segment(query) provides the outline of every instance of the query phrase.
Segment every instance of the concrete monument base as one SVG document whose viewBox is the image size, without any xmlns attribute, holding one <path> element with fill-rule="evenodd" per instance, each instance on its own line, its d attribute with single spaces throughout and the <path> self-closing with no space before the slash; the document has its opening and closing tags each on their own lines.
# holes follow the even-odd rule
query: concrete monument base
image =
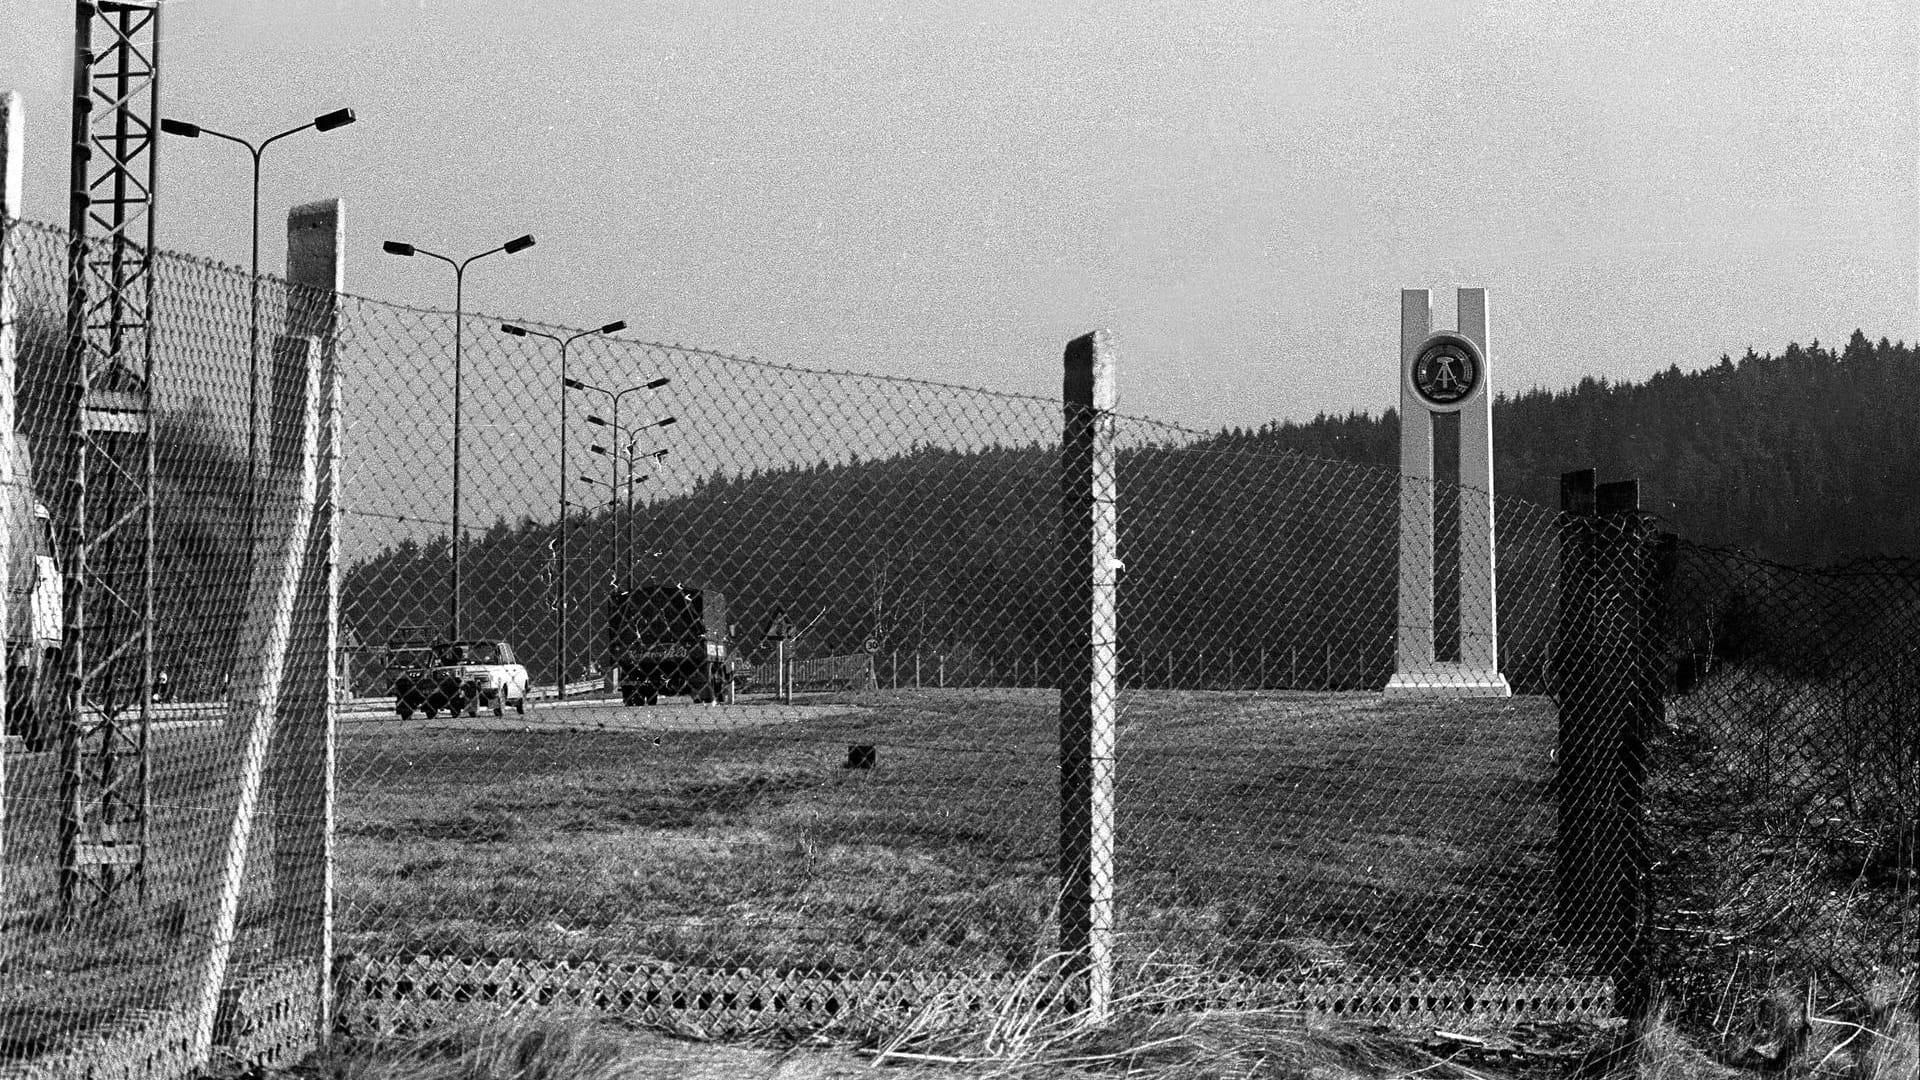
<svg viewBox="0 0 1920 1080">
<path fill-rule="evenodd" d="M 1382 693 L 1389 700 L 1461 698 L 1466 697 L 1504 698 L 1512 696 L 1510 685 L 1501 673 L 1468 668 L 1464 665 L 1440 662 L 1413 672 L 1394 673 Z"/>
</svg>

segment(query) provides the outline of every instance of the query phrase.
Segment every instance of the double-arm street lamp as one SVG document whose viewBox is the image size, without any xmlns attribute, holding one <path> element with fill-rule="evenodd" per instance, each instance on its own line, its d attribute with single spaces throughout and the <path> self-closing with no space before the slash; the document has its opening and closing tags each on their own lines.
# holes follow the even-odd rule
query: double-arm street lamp
<svg viewBox="0 0 1920 1080">
<path fill-rule="evenodd" d="M 633 546 L 632 542 L 634 491 L 637 485 L 651 479 L 650 475 L 636 475 L 636 464 L 643 459 L 661 460 L 668 456 L 668 450 L 662 449 L 643 453 L 637 452 L 630 441 L 625 453 L 617 453 L 600 444 L 592 444 L 591 450 L 609 458 L 613 466 L 624 461 L 626 468 L 624 512 L 615 522 L 615 560 L 616 573 L 623 568 L 630 570 L 627 564 L 631 561 Z M 582 480 L 590 484 L 609 487 L 611 495 L 609 506 L 618 511 L 622 506 L 617 478 L 612 485 L 583 475 Z M 675 421 L 668 417 L 663 423 L 670 424 Z M 617 587 L 617 578 L 612 584 Z M 624 550 L 625 562 L 621 557 Z"/>
<path fill-rule="evenodd" d="M 467 266 L 478 259 L 499 252 L 514 254 L 535 245 L 533 235 L 524 235 L 460 261 L 407 243 L 389 240 L 383 243 L 383 252 L 404 257 L 423 255 L 446 263 L 454 268 L 456 285 L 452 457 L 452 503 L 449 616 L 449 640 L 459 640 L 461 619 L 461 505 L 463 276 Z"/>
<path fill-rule="evenodd" d="M 619 434 L 626 431 L 628 435 L 627 455 L 629 476 L 631 476 L 633 461 L 642 456 L 634 453 L 633 440 L 639 432 L 652 428 L 664 428 L 677 422 L 674 417 L 669 416 L 632 429 L 622 428 L 618 422 L 621 399 L 632 393 L 656 390 L 669 384 L 670 378 L 662 377 L 616 391 L 568 378 L 564 385 L 569 388 L 603 395 L 610 399 L 612 421 L 591 414 L 587 419 L 589 423 L 610 428 L 616 435 L 611 441 L 617 442 Z M 596 445 L 591 449 L 610 458 L 611 489 L 614 495 L 613 505 L 618 506 L 619 480 L 618 467 L 619 455 L 607 447 Z M 616 516 L 614 520 L 614 585 L 620 581 L 619 520 Z M 665 454 L 652 455 L 657 458 Z"/>
<path fill-rule="evenodd" d="M 614 321 L 596 329 L 583 331 L 564 337 L 533 330 L 514 324 L 501 324 L 501 331 L 511 336 L 541 338 L 559 343 L 561 386 L 559 393 L 560 414 L 559 431 L 559 537 L 557 586 L 558 654 L 557 697 L 562 700 L 566 699 L 567 660 L 567 602 L 568 590 L 567 534 L 568 522 L 567 475 L 567 430 L 568 400 L 565 390 L 569 380 L 567 362 L 569 345 L 581 338 L 594 335 L 609 335 L 625 329 L 625 321 Z"/>
<path fill-rule="evenodd" d="M 616 520 L 614 549 L 616 568 L 624 550 L 630 560 L 632 547 L 631 533 L 634 492 L 638 485 L 652 479 L 649 474 L 635 475 L 633 465 L 636 458 L 651 458 L 658 460 L 667 456 L 667 451 L 663 449 L 628 460 L 627 476 L 624 482 L 625 499 L 620 498 L 620 492 L 607 482 L 582 473 L 578 479 L 589 485 L 609 489 L 610 496 L 606 504 L 613 513 L 624 511 L 624 522 Z M 624 544 L 619 540 L 623 529 L 628 534 Z M 604 451 L 604 446 L 594 448 Z"/>
<path fill-rule="evenodd" d="M 165 133 L 185 138 L 197 138 L 204 135 L 239 144 L 248 150 L 252 158 L 251 285 L 250 305 L 248 435 L 247 467 L 248 529 L 250 535 L 257 502 L 257 448 L 259 417 L 260 317 L 260 200 L 262 155 L 267 146 L 285 137 L 310 129 L 325 132 L 352 124 L 356 119 L 352 108 L 343 108 L 318 116 L 308 123 L 278 133 L 256 143 L 243 138 L 173 118 L 161 118 L 160 128 Z"/>
</svg>

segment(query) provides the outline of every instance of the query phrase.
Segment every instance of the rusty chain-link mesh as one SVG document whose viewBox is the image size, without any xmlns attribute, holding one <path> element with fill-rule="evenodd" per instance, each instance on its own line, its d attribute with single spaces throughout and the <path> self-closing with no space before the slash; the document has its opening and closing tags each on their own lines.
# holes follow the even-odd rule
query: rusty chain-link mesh
<svg viewBox="0 0 1920 1080">
<path fill-rule="evenodd" d="M 1559 511 L 1439 483 L 1411 492 L 1396 470 L 1302 458 L 1245 438 L 1113 417 L 1113 456 L 1091 467 L 1117 486 L 1117 671 L 1088 670 L 1063 651 L 1087 632 L 1075 564 L 1100 586 L 1101 564 L 1064 546 L 1063 506 L 1084 497 L 1063 478 L 1061 401 L 785 366 L 693 349 L 469 315 L 462 326 L 461 530 L 452 546 L 453 316 L 345 296 L 312 351 L 275 344 L 276 372 L 309 353 L 337 364 L 341 410 L 338 513 L 321 497 L 308 533 L 338 542 L 337 695 L 327 727 L 325 549 L 305 552 L 279 704 L 214 1041 L 230 1048 L 311 1022 L 317 1008 L 271 979 L 317 994 L 321 941 L 330 942 L 333 1022 L 344 1032 L 399 1031 L 454 1012 L 572 1004 L 690 1029 L 902 1028 L 940 1002 L 978 1008 L 1017 994 L 1086 934 L 1111 954 L 1114 995 L 1177 982 L 1198 1003 L 1275 1004 L 1449 1025 L 1608 1015 L 1662 982 L 1694 1004 L 1803 973 L 1845 939 L 1850 973 L 1912 955 L 1914 668 L 1898 634 L 1914 602 L 1910 566 L 1796 571 L 1664 539 L 1644 514 L 1573 502 Z M 262 608 L 265 555 L 245 551 L 246 275 L 170 259 L 156 278 L 161 531 L 156 654 L 174 699 L 154 707 L 149 895 L 67 922 L 56 909 L 57 755 L 22 744 L 7 751 L 8 965 L 0 1032 L 11 1060 L 44 1059 L 133 1024 L 164 1032 L 196 1002 L 219 901 L 204 868 L 230 827 L 247 774 L 242 639 Z M 7 249 L 21 309 L 20 432 L 49 447 L 64 298 L 64 236 L 16 226 Z M 1061 680 L 1112 676 L 1112 750 L 1091 734 L 1092 776 L 1111 765 L 1112 809 L 1063 805 Z M 1432 561 L 1432 619 L 1403 626 L 1399 513 L 1409 502 L 1434 514 L 1413 528 Z M 1496 543 L 1498 673 L 1465 665 L 1488 598 L 1463 582 L 1490 520 Z M 1071 889 L 1082 821 L 1092 837 L 1093 900 Z M 264 325 L 315 323 L 275 281 Z M 1512 696 L 1466 693 L 1496 673 Z M 331 922 L 310 881 L 330 874 Z M 58 480 L 41 452 L 35 489 Z"/>
</svg>

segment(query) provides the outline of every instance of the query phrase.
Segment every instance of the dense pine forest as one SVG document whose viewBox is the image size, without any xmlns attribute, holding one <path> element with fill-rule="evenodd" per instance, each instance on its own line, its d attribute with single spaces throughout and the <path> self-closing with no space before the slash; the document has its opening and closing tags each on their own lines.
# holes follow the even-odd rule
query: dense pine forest
<svg viewBox="0 0 1920 1080">
<path fill-rule="evenodd" d="M 1591 465 L 1606 479 L 1637 477 L 1642 481 L 1643 506 L 1667 519 L 1669 528 L 1698 542 L 1744 547 L 1780 561 L 1823 564 L 1871 556 L 1920 554 L 1920 365 L 1914 347 L 1881 338 L 1876 344 L 1857 329 L 1843 349 L 1791 343 L 1780 355 L 1748 353 L 1697 371 L 1683 372 L 1677 364 L 1641 383 L 1615 383 L 1589 378 L 1566 390 L 1533 390 L 1499 399 L 1493 411 L 1498 494 L 1557 506 L 1558 476 L 1564 470 Z M 1389 410 L 1384 416 L 1324 416 L 1303 424 L 1271 424 L 1255 432 L 1229 432 L 1224 438 L 1335 460 L 1393 465 L 1398 461 L 1398 418 Z"/>
<path fill-rule="evenodd" d="M 1841 351 L 1814 343 L 1683 372 L 1677 365 L 1635 385 L 1587 379 L 1571 389 L 1502 396 L 1494 407 L 1504 665 L 1523 684 L 1545 659 L 1558 476 L 1567 469 L 1596 466 L 1604 479 L 1639 477 L 1645 505 L 1681 536 L 1789 562 L 1826 564 L 1873 556 L 1920 554 L 1920 392 L 1914 348 L 1856 333 Z M 862 647 L 941 654 L 955 663 L 1046 653 L 1057 490 L 1053 451 L 1037 446 L 964 452 L 929 447 L 895 458 L 712 477 L 686 494 L 653 502 L 629 522 L 632 574 L 724 589 L 750 650 L 777 606 L 806 629 L 805 651 L 830 654 Z M 1398 417 L 1326 416 L 1129 450 L 1122 459 L 1125 652 L 1146 682 L 1200 665 L 1221 673 L 1308 655 L 1328 685 L 1366 685 L 1390 667 Z M 556 524 L 530 521 L 474 533 L 464 560 L 469 634 L 500 634 L 519 643 L 538 679 L 552 679 L 558 633 Z M 345 620 L 362 642 L 379 642 L 400 626 L 443 623 L 445 544 L 403 543 L 347 570 Z M 597 656 L 598 605 L 610 579 L 613 518 L 608 513 L 572 519 L 565 623 L 571 673 Z"/>
</svg>

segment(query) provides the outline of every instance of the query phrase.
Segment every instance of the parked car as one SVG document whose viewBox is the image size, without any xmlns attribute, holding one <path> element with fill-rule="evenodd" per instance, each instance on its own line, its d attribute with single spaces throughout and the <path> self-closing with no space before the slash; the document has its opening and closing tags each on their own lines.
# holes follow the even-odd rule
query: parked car
<svg viewBox="0 0 1920 1080">
<path fill-rule="evenodd" d="M 462 640 L 436 643 L 430 649 L 431 666 L 402 669 L 394 678 L 395 710 L 401 720 L 411 719 L 416 710 L 430 720 L 443 710 L 452 715 L 476 716 L 481 707 L 490 707 L 495 716 L 503 716 L 508 702 L 523 716 L 528 708 L 529 677 L 526 668 L 517 661 L 510 643 L 496 640 Z"/>
</svg>

